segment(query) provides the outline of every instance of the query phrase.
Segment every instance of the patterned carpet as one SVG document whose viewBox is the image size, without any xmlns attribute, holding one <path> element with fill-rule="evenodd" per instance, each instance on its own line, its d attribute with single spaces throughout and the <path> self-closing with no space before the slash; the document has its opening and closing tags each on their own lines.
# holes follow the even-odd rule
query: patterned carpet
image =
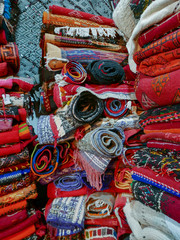
<svg viewBox="0 0 180 240">
<path fill-rule="evenodd" d="M 12 0 L 12 17 L 11 22 L 15 29 L 15 35 L 14 37 L 19 49 L 19 53 L 21 61 L 21 65 L 19 73 L 19 76 L 32 76 L 38 79 L 38 71 L 41 55 L 41 50 L 39 46 L 39 39 L 41 27 L 42 19 L 42 15 L 43 11 L 47 9 L 49 5 L 56 4 L 65 7 L 82 11 L 111 18 L 113 9 L 113 0 L 20 0 L 16 1 Z"/>
</svg>

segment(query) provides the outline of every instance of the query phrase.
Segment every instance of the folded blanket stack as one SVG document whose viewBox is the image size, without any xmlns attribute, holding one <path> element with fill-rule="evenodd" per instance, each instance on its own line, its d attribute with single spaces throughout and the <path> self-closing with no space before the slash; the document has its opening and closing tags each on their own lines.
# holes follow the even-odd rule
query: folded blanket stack
<svg viewBox="0 0 180 240">
<path fill-rule="evenodd" d="M 135 200 L 126 203 L 123 212 L 132 231 L 130 235 L 130 240 L 149 239 L 179 239 L 180 235 L 180 220 L 178 215 L 180 198 L 179 177 L 180 134 L 179 113 L 180 106 L 179 97 L 180 82 L 179 77 L 179 61 L 178 57 L 179 47 L 179 6 L 179 1 L 158 0 L 156 1 L 131 1 L 130 6 L 138 19 L 138 8 L 135 8 L 136 2 L 142 3 L 141 7 L 150 4 L 143 13 L 128 37 L 127 47 L 129 55 L 129 65 L 131 70 L 137 74 L 135 86 L 135 91 L 137 99 L 145 111 L 139 116 L 139 123 L 141 130 L 129 130 L 125 131 L 126 139 L 125 144 L 129 144 L 137 150 L 127 149 L 125 156 L 121 159 L 131 166 L 131 176 L 133 180 L 131 185 L 133 196 Z M 118 6 L 122 6 L 124 1 L 120 1 Z M 119 29 L 123 31 L 120 21 Z M 119 20 L 118 16 L 114 16 Z"/>
</svg>

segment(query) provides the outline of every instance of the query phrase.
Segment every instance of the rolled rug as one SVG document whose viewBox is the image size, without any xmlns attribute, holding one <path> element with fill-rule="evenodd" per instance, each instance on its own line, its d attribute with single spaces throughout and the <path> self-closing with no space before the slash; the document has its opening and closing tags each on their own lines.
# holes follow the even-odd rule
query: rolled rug
<svg viewBox="0 0 180 240">
<path fill-rule="evenodd" d="M 125 78 L 125 74 L 124 70 L 121 66 L 120 64 L 113 60 L 101 60 L 97 61 L 93 61 L 90 63 L 88 65 L 86 69 L 88 74 L 90 75 L 90 81 L 95 84 L 101 84 L 99 85 L 107 84 L 107 85 L 115 83 L 122 83 L 123 79 Z"/>
<path fill-rule="evenodd" d="M 127 203 L 123 210 L 126 216 L 129 225 L 132 231 L 132 238 L 130 235 L 130 239 L 134 239 L 143 240 L 141 239 L 163 240 L 178 240 L 180 236 L 180 224 L 165 215 L 165 214 L 157 212 L 154 210 L 146 206 L 138 201 L 132 201 L 131 203 Z"/>
<path fill-rule="evenodd" d="M 61 191 L 71 191 L 81 189 L 83 187 L 83 183 L 81 179 L 81 174 L 77 172 L 75 173 L 74 173 L 67 175 L 63 175 L 63 176 L 58 178 L 58 179 L 54 181 L 54 183 L 56 187 L 61 189 Z"/>
<path fill-rule="evenodd" d="M 31 169 L 34 174 L 38 176 L 42 176 L 45 177 L 50 175 L 54 173 L 60 163 L 60 149 L 62 152 L 62 145 L 59 147 L 54 148 L 54 145 L 47 145 L 43 146 L 38 149 L 37 150 L 38 145 L 37 144 L 31 156 Z"/>
<path fill-rule="evenodd" d="M 179 223 L 180 223 L 180 216 L 176 213 L 179 212 L 180 206 L 180 199 L 177 197 L 170 194 L 151 185 L 141 182 L 137 181 L 133 181 L 132 184 L 132 190 L 134 198 L 149 207 L 159 212 L 161 212 Z"/>
<path fill-rule="evenodd" d="M 135 87 L 135 91 L 137 99 L 140 103 L 144 110 L 147 110 L 153 108 L 162 107 L 162 106 L 178 104 L 179 102 L 179 97 L 180 91 L 179 93 L 180 82 L 179 77 L 178 77 L 180 73 L 180 69 L 178 69 L 178 70 L 166 73 L 162 75 L 160 75 L 156 77 L 151 77 L 143 75 L 140 74 L 139 79 L 138 79 Z"/>
<path fill-rule="evenodd" d="M 101 157 L 110 158 L 116 157 L 121 155 L 125 138 L 123 130 L 119 127 L 98 127 L 86 134 L 78 143 L 78 148 L 83 151 L 86 151 Z"/>
<path fill-rule="evenodd" d="M 71 16 L 76 17 L 80 19 L 89 20 L 93 22 L 96 22 L 103 25 L 115 26 L 114 21 L 112 19 L 101 16 L 96 15 L 72 9 L 70 9 L 55 5 L 51 5 L 53 6 L 49 6 L 49 10 L 52 14 L 68 16 L 73 17 Z"/>
<path fill-rule="evenodd" d="M 86 196 L 78 196 L 80 197 L 59 198 L 55 198 L 50 205 L 50 209 L 46 209 L 47 212 L 46 223 L 55 228 L 57 228 L 57 236 L 64 236 L 74 234 L 82 231 L 84 227 L 85 206 L 85 200 Z"/>
<path fill-rule="evenodd" d="M 106 117 L 115 118 L 120 118 L 127 114 L 129 109 L 127 105 L 129 103 L 125 100 L 122 100 L 110 98 L 109 98 L 104 102 L 105 106 L 104 110 L 104 114 Z"/>
<path fill-rule="evenodd" d="M 110 227 L 95 227 L 91 228 L 86 228 L 84 233 L 85 235 L 85 239 L 88 240 L 102 239 L 105 240 L 117 240 L 117 234 L 115 230 L 116 229 L 114 229 Z"/>
<path fill-rule="evenodd" d="M 86 199 L 86 209 L 85 216 L 87 219 L 100 218 L 104 218 L 108 216 L 110 216 L 111 212 L 112 212 L 115 201 L 115 199 L 113 195 L 109 193 L 103 192 L 96 192 L 92 194 Z"/>
</svg>

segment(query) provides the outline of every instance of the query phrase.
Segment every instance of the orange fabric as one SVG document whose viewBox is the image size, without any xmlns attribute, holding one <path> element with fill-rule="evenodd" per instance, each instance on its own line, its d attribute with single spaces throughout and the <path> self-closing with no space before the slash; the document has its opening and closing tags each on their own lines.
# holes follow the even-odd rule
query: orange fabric
<svg viewBox="0 0 180 240">
<path fill-rule="evenodd" d="M 161 132 L 159 131 L 166 133 L 166 132 L 169 133 L 179 133 L 180 135 L 180 129 L 167 129 L 161 130 L 163 129 L 159 130 L 145 130 L 144 128 L 144 133 L 150 133 Z"/>
<path fill-rule="evenodd" d="M 25 229 L 19 232 L 8 237 L 3 239 L 4 240 L 21 240 L 29 236 L 30 236 L 35 233 L 36 229 L 34 225 L 34 224 Z"/>
<path fill-rule="evenodd" d="M 89 20 L 80 19 L 72 17 L 65 16 L 59 15 L 55 15 L 47 12 L 43 12 L 43 18 L 42 20 L 43 24 L 47 24 L 51 25 L 60 26 L 79 27 L 102 27 L 107 28 L 105 27 L 111 28 L 111 26 L 106 25 L 102 25 Z"/>
<path fill-rule="evenodd" d="M 15 203 L 16 204 L 11 204 L 11 205 L 0 209 L 0 216 L 7 215 L 10 213 L 16 212 L 16 211 L 24 209 L 27 207 L 27 202 L 28 201 L 24 200 L 23 201 Z"/>
</svg>

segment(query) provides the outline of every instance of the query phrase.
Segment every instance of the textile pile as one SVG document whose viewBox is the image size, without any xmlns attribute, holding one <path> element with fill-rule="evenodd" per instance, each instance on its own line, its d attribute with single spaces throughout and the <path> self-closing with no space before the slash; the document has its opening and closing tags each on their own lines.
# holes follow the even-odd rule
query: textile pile
<svg viewBox="0 0 180 240">
<path fill-rule="evenodd" d="M 9 42 L 10 37 L 7 33 L 7 19 L 10 13 L 7 8 L 9 1 L 0 1 L 1 10 L 2 10 L 0 17 L 4 23 L 0 27 L 1 36 L 0 39 L 0 239 L 8 240 L 9 239 L 43 239 L 46 233 L 46 226 L 43 222 L 43 216 L 41 211 L 40 211 L 32 204 L 38 196 L 36 184 L 36 178 L 31 171 L 30 164 L 30 152 L 37 137 L 38 136 L 34 134 L 33 127 L 27 123 L 27 117 L 31 115 L 32 111 L 30 92 L 34 85 L 32 78 L 25 78 L 17 77 L 18 70 L 20 65 L 18 48 L 15 42 Z"/>
</svg>

